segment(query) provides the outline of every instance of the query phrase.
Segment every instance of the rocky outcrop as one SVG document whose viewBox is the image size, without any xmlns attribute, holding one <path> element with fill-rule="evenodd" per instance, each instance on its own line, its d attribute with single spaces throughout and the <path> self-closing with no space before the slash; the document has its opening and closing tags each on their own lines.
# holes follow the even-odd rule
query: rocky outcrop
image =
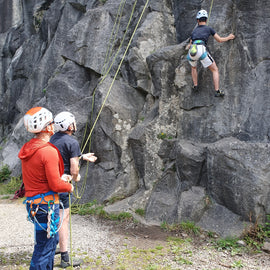
<svg viewBox="0 0 270 270">
<path fill-rule="evenodd" d="M 22 117 L 29 108 L 38 105 L 48 108 L 55 114 L 66 109 L 75 114 L 78 126 L 77 137 L 85 151 L 94 151 L 98 157 L 98 162 L 90 165 L 82 164 L 81 173 L 85 178 L 78 187 L 82 192 L 81 203 L 93 200 L 101 202 L 118 201 L 106 207 L 108 212 L 127 211 L 134 213 L 139 208 L 145 209 L 145 223 L 193 221 L 203 228 L 225 235 L 240 235 L 247 223 L 256 220 L 263 223 L 270 212 L 269 143 L 269 81 L 268 18 L 262 15 L 270 12 L 270 4 L 266 1 L 214 1 L 209 22 L 221 37 L 233 32 L 236 36 L 236 40 L 220 44 L 210 38 L 208 46 L 219 67 L 221 88 L 227 93 L 223 99 L 215 99 L 210 72 L 199 67 L 199 92 L 192 93 L 190 67 L 186 59 L 185 44 L 195 24 L 195 15 L 199 8 L 209 9 L 212 1 L 150 0 L 144 11 L 146 1 L 84 0 L 60 1 L 25 0 L 17 1 L 3 0 L 1 4 L 0 48 L 2 53 L 0 72 L 1 76 L 0 93 L 0 132 L 1 138 L 0 163 L 9 165 L 15 175 L 20 175 L 20 164 L 17 154 L 21 146 L 31 137 L 23 128 Z M 128 45 L 129 47 L 118 74 L 116 73 Z M 99 116 L 90 138 L 89 134 L 97 116 Z M 143 10 L 142 20 L 137 25 Z"/>
</svg>

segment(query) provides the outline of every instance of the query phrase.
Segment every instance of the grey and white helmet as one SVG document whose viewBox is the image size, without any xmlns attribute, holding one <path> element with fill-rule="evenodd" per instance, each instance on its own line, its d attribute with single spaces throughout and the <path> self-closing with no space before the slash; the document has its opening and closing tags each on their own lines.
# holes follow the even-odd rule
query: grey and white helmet
<svg viewBox="0 0 270 270">
<path fill-rule="evenodd" d="M 55 127 L 56 131 L 64 131 L 68 130 L 69 126 L 72 124 L 76 125 L 75 124 L 75 117 L 72 113 L 65 111 L 56 115 L 54 119 Z"/>
<path fill-rule="evenodd" d="M 208 14 L 206 10 L 202 10 L 198 11 L 198 12 L 196 16 L 196 19 L 199 19 L 204 17 L 208 18 Z"/>
</svg>

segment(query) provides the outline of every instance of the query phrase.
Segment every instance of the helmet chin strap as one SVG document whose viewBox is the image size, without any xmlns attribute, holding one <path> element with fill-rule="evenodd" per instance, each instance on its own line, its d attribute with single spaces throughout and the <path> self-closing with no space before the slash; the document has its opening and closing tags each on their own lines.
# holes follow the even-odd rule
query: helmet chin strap
<svg viewBox="0 0 270 270">
<path fill-rule="evenodd" d="M 45 129 L 40 132 L 42 133 L 47 133 L 51 136 L 55 134 L 54 133 L 53 123 L 49 124 L 49 125 L 45 127 Z"/>
</svg>

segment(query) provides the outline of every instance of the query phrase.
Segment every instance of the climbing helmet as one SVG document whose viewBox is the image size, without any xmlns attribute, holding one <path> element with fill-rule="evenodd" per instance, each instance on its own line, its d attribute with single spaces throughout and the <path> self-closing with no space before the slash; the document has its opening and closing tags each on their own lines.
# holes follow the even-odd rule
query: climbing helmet
<svg viewBox="0 0 270 270">
<path fill-rule="evenodd" d="M 201 10 L 199 11 L 198 12 L 196 18 L 197 19 L 203 18 L 204 17 L 208 18 L 208 14 L 206 10 Z"/>
<path fill-rule="evenodd" d="M 53 122 L 53 116 L 51 112 L 45 108 L 41 107 L 33 107 L 35 108 L 31 108 L 24 116 L 24 124 L 27 130 L 28 131 L 32 133 L 38 133 L 40 132 L 47 126 L 51 123 Z"/>
<path fill-rule="evenodd" d="M 72 124 L 74 124 L 76 130 L 75 120 L 75 116 L 72 113 L 65 111 L 56 115 L 54 119 L 55 127 L 56 131 L 64 131 L 68 130 L 69 126 Z"/>
</svg>

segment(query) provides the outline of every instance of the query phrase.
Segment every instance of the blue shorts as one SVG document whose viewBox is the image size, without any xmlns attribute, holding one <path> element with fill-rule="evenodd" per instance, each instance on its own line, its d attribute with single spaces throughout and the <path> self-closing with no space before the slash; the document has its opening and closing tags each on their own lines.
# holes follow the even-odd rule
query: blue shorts
<svg viewBox="0 0 270 270">
<path fill-rule="evenodd" d="M 62 204 L 63 204 L 63 208 L 61 204 L 60 205 L 60 209 L 68 209 L 69 207 L 69 193 L 59 193 L 59 199 Z"/>
</svg>

